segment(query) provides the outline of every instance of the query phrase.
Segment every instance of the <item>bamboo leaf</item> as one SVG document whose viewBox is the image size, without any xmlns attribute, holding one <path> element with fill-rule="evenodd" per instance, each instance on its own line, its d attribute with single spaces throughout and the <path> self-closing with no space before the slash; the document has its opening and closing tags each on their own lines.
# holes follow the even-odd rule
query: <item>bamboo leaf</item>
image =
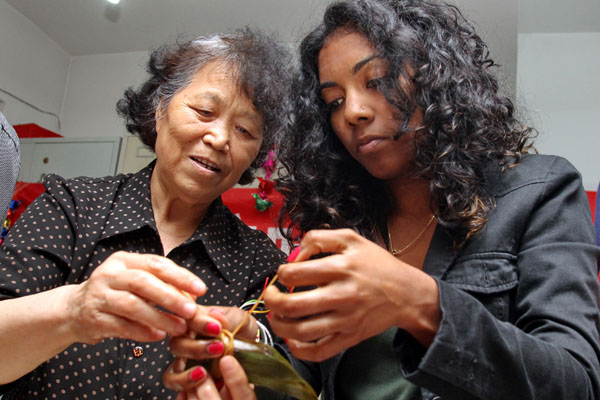
<svg viewBox="0 0 600 400">
<path fill-rule="evenodd" d="M 250 383 L 281 392 L 301 400 L 317 400 L 318 397 L 311 386 L 303 379 L 291 365 L 274 347 L 260 343 L 238 339 L 234 339 L 233 355 L 243 367 Z M 209 370 L 213 378 L 220 379 L 221 375 L 218 366 L 218 358 L 209 360 L 188 360 L 188 368 L 193 365 L 202 364 Z M 221 336 L 226 348 L 228 348 L 227 337 Z"/>
</svg>

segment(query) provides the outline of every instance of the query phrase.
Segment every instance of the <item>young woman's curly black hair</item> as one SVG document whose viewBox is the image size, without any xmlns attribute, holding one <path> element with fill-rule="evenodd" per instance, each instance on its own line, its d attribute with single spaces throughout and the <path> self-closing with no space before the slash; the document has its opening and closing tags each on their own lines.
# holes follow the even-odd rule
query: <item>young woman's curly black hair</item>
<svg viewBox="0 0 600 400">
<path fill-rule="evenodd" d="M 453 229 L 458 243 L 462 243 L 485 226 L 490 208 L 494 206 L 493 196 L 486 191 L 483 171 L 491 161 L 507 166 L 518 163 L 521 155 L 531 149 L 532 129 L 521 125 L 514 115 L 514 106 L 510 99 L 500 93 L 498 82 L 494 75 L 496 64 L 490 59 L 487 46 L 455 7 L 430 0 L 352 0 L 330 4 L 326 11 L 323 22 L 302 41 L 300 48 L 300 74 L 292 89 L 295 112 L 292 135 L 280 159 L 287 170 L 279 179 L 278 188 L 287 197 L 281 214 L 296 230 L 284 232 L 290 240 L 311 229 L 350 227 L 373 239 L 380 232 L 385 232 L 385 222 L 391 208 L 390 196 L 382 182 L 374 178 L 351 157 L 331 129 L 326 106 L 321 97 L 318 72 L 318 55 L 328 37 L 336 30 L 342 29 L 363 34 L 389 63 L 389 70 L 379 89 L 398 110 L 399 132 L 405 131 L 414 111 L 419 108 L 423 113 L 423 128 L 415 135 L 416 155 L 414 169 L 417 175 L 429 181 L 432 199 L 437 205 L 437 222 Z"/>
<path fill-rule="evenodd" d="M 252 102 L 264 120 L 263 140 L 259 153 L 249 169 L 244 172 L 239 180 L 239 184 L 247 184 L 252 182 L 256 170 L 262 166 L 270 149 L 279 142 L 287 130 L 289 115 L 289 84 L 291 75 L 292 57 L 289 48 L 281 43 L 272 36 L 247 27 L 225 34 L 216 34 L 162 47 L 152 52 L 146 68 L 151 77 L 137 89 L 130 88 L 125 91 L 124 96 L 117 104 L 117 112 L 126 119 L 126 126 L 128 131 L 138 136 L 145 145 L 154 150 L 157 135 L 155 114 L 164 112 L 173 96 L 189 84 L 197 71 L 209 62 L 216 61 L 226 62 L 232 68 L 233 76 L 244 93 Z"/>
</svg>

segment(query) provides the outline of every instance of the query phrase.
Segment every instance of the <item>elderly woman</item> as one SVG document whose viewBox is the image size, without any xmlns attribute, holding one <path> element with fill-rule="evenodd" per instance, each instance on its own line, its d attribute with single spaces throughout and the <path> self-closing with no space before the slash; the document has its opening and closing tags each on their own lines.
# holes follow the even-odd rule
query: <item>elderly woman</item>
<svg viewBox="0 0 600 400">
<path fill-rule="evenodd" d="M 312 370 L 312 382 L 323 382 L 323 399 L 600 399 L 600 365 L 598 255 L 588 202 L 577 169 L 560 157 L 534 154 L 532 147 L 533 130 L 519 123 L 512 102 L 501 93 L 486 45 L 455 7 L 433 0 L 349 0 L 330 4 L 320 25 L 306 36 L 300 47 L 302 73 L 292 93 L 296 106 L 296 123 L 288 156 L 281 156 L 292 172 L 279 182 L 287 198 L 283 209 L 302 242 L 294 262 L 280 266 L 279 281 L 288 286 L 317 288 L 285 294 L 270 286 L 265 293 L 273 332 L 288 339 L 289 350 L 298 358 L 322 362 Z"/>
<path fill-rule="evenodd" d="M 101 398 L 170 399 L 177 395 L 163 386 L 160 377 L 173 360 L 165 336 L 183 334 L 192 328 L 201 335 L 216 335 L 226 321 L 217 306 L 236 306 L 259 295 L 264 283 L 281 261 L 281 253 L 262 232 L 249 229 L 221 203 L 220 195 L 237 183 L 247 184 L 281 134 L 285 115 L 289 58 L 287 50 L 273 39 L 247 28 L 231 34 L 204 37 L 153 52 L 148 65 L 150 77 L 137 91 L 129 89 L 118 105 L 119 112 L 127 118 L 127 128 L 156 152 L 156 161 L 138 173 L 113 177 L 64 179 L 51 175 L 45 179 L 46 192 L 32 204 L 13 227 L 0 254 L 0 391 L 7 398 Z M 239 335 L 256 338 L 257 322 L 251 318 Z M 222 343 L 216 342 L 206 350 L 213 356 L 223 352 Z M 189 379 L 203 381 L 207 371 L 196 368 Z"/>
</svg>

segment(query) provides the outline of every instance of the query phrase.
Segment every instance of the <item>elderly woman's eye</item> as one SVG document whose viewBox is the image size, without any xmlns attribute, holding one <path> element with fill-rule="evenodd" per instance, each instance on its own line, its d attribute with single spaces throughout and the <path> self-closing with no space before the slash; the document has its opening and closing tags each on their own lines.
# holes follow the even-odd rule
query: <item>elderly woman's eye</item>
<svg viewBox="0 0 600 400">
<path fill-rule="evenodd" d="M 197 108 L 195 109 L 196 113 L 197 113 L 202 116 L 209 117 L 213 115 L 213 112 L 209 109 Z"/>
<path fill-rule="evenodd" d="M 238 130 L 239 131 L 245 135 L 251 137 L 253 137 L 252 133 L 247 129 L 242 126 L 238 126 L 237 128 Z"/>
</svg>

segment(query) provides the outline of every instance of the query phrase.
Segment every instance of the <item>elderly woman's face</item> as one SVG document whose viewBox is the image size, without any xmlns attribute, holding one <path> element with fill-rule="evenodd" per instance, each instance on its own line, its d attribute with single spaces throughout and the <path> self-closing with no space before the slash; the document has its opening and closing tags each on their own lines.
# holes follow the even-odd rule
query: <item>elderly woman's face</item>
<svg viewBox="0 0 600 400">
<path fill-rule="evenodd" d="M 397 117 L 398 112 L 378 89 L 378 81 L 386 75 L 389 66 L 365 36 L 359 33 L 343 30 L 337 30 L 328 37 L 318 56 L 318 64 L 321 95 L 330 112 L 330 123 L 337 136 L 349 153 L 354 158 L 374 176 L 380 179 L 388 180 L 400 177 L 408 171 L 415 156 L 414 132 L 398 137 L 400 122 Z M 418 126 L 421 121 L 421 112 L 415 112 L 410 126 Z"/>
<path fill-rule="evenodd" d="M 195 74 L 191 83 L 174 95 L 164 113 L 157 112 L 156 128 L 157 138 L 155 149 L 157 160 L 155 171 L 160 174 L 160 181 L 169 186 L 170 192 L 194 199 L 198 202 L 210 202 L 237 183 L 241 175 L 251 164 L 257 155 L 261 146 L 263 135 L 263 119 L 250 100 L 241 90 L 234 81 L 230 67 L 222 62 L 215 61 L 206 65 Z"/>
</svg>

